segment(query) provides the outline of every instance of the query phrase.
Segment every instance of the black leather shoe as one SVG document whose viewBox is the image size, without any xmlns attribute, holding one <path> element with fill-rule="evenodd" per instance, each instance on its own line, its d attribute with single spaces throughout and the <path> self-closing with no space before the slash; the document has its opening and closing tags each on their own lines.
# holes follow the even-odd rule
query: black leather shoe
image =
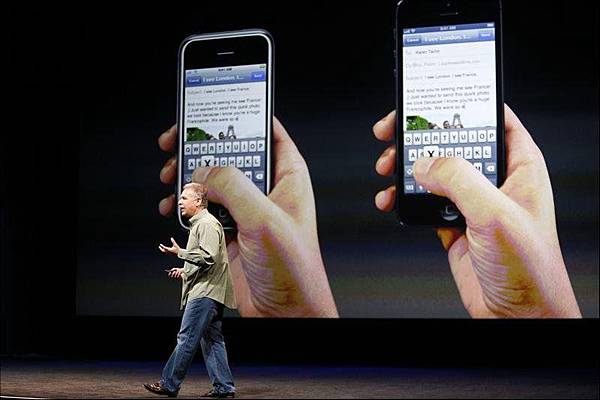
<svg viewBox="0 0 600 400">
<path fill-rule="evenodd" d="M 169 391 L 161 386 L 159 381 L 155 383 L 149 384 L 147 383 L 143 384 L 144 388 L 153 393 L 159 395 L 164 395 L 170 397 L 177 397 L 178 393 L 179 392 L 173 392 Z"/>
<path fill-rule="evenodd" d="M 235 392 L 218 392 L 213 389 L 200 396 L 200 397 L 207 398 L 234 398 L 235 396 Z"/>
</svg>

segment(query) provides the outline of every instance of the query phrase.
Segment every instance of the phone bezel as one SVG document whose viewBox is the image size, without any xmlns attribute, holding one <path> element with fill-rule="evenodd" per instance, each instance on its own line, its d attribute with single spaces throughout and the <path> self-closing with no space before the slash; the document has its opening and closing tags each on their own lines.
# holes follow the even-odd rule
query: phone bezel
<svg viewBox="0 0 600 400">
<path fill-rule="evenodd" d="M 497 156 L 498 188 L 504 183 L 506 172 L 504 133 L 504 112 L 502 52 L 502 19 L 501 4 L 499 0 L 404 0 L 399 2 L 396 11 L 395 41 L 396 111 L 396 125 L 395 140 L 397 148 L 396 155 L 396 171 L 395 175 L 396 195 L 395 207 L 398 220 L 404 225 L 465 226 L 464 217 L 460 214 L 455 220 L 449 221 L 442 217 L 442 211 L 448 207 L 456 209 L 453 203 L 446 198 L 430 194 L 406 195 L 403 190 L 404 175 L 403 170 L 404 161 L 403 142 L 403 114 L 402 99 L 403 93 L 402 64 L 403 60 L 402 37 L 403 28 L 454 25 L 474 23 L 495 22 L 495 28 L 497 141 Z"/>
<path fill-rule="evenodd" d="M 265 126 L 266 138 L 265 152 L 266 156 L 265 184 L 266 194 L 270 193 L 273 176 L 272 165 L 272 132 L 274 109 L 273 103 L 274 85 L 274 42 L 270 33 L 262 29 L 251 29 L 247 30 L 194 35 L 187 37 L 181 44 L 179 50 L 178 82 L 177 123 L 177 145 L 178 155 L 176 200 L 183 189 L 183 149 L 184 145 L 182 123 L 184 119 L 184 82 L 185 70 L 192 69 L 212 68 L 258 64 L 267 64 L 267 84 L 266 95 L 267 105 Z M 223 206 L 209 202 L 209 211 L 222 223 L 224 230 L 236 230 L 235 221 L 229 216 L 224 220 L 220 215 L 220 210 L 224 210 Z M 182 228 L 189 230 L 187 222 L 182 217 L 178 206 L 176 204 L 178 221 Z"/>
</svg>

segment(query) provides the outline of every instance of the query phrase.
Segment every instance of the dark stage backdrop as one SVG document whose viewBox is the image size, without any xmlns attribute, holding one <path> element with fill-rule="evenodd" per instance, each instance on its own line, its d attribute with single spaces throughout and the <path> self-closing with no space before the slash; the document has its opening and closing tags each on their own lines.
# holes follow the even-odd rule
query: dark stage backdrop
<svg viewBox="0 0 600 400">
<path fill-rule="evenodd" d="M 394 2 L 384 1 L 358 5 L 348 3 L 274 4 L 265 8 L 249 3 L 198 3 L 185 7 L 155 7 L 85 10 L 78 45 L 73 44 L 74 64 L 63 67 L 76 70 L 77 103 L 80 119 L 77 202 L 77 256 L 77 314 L 82 315 L 125 316 L 177 316 L 180 286 L 162 271 L 173 262 L 156 249 L 172 235 L 185 244 L 185 237 L 174 220 L 159 216 L 157 202 L 174 189 L 161 184 L 157 175 L 168 156 L 159 150 L 156 137 L 175 121 L 177 50 L 182 38 L 195 33 L 258 27 L 269 30 L 276 40 L 275 113 L 287 128 L 308 163 L 315 191 L 321 247 L 328 275 L 342 317 L 395 318 L 467 317 L 452 278 L 445 254 L 431 228 L 400 228 L 393 216 L 376 211 L 373 199 L 376 192 L 391 182 L 374 174 L 374 163 L 385 146 L 374 139 L 370 126 L 394 108 L 393 45 Z M 505 100 L 519 115 L 545 154 L 555 193 L 560 237 L 570 276 L 584 316 L 598 318 L 598 105 L 597 6 L 556 5 L 551 9 L 509 1 L 505 3 L 504 32 Z"/>
<path fill-rule="evenodd" d="M 391 182 L 374 174 L 374 162 L 385 146 L 372 138 L 371 125 L 394 108 L 392 37 L 394 2 L 384 1 L 355 6 L 345 2 L 260 5 L 238 2 L 221 5 L 198 2 L 185 6 L 88 8 L 24 7 L 10 9 L 8 93 L 5 97 L 1 179 L 2 353 L 45 352 L 80 354 L 84 348 L 101 355 L 169 356 L 167 346 L 156 351 L 156 343 L 171 343 L 178 326 L 178 318 L 155 318 L 178 316 L 179 285 L 164 277 L 165 258 L 155 247 L 173 235 L 185 241 L 174 220 L 158 216 L 157 202 L 174 189 L 160 184 L 158 174 L 168 156 L 159 150 L 155 139 L 175 121 L 177 49 L 181 40 L 191 33 L 260 27 L 270 30 L 276 40 L 276 83 L 275 110 L 309 164 L 316 198 L 320 241 L 328 274 L 343 321 L 229 320 L 226 330 L 236 359 L 276 356 L 291 357 L 285 338 L 295 343 L 297 355 L 310 360 L 412 359 L 425 363 L 427 356 L 458 362 L 464 359 L 463 349 L 477 336 L 506 344 L 494 354 L 510 363 L 516 341 L 504 338 L 535 337 L 535 342 L 523 343 L 522 350 L 531 353 L 533 344 L 547 360 L 558 359 L 543 343 L 562 349 L 564 355 L 587 358 L 598 320 L 568 323 L 453 321 L 416 321 L 408 318 L 466 318 L 442 248 L 430 229 L 400 229 L 393 215 L 381 214 L 373 205 L 374 194 Z M 561 243 L 573 286 L 584 316 L 598 318 L 598 5 L 585 2 L 557 4 L 506 1 L 504 5 L 505 40 L 504 53 L 506 101 L 515 109 L 544 152 L 553 183 Z M 382 345 L 377 350 L 355 345 L 376 331 Z M 317 347 L 302 332 L 321 332 L 326 340 Z M 428 333 L 444 330 L 444 339 L 428 341 Z M 485 357 L 475 347 L 470 356 Z M 363 320 L 358 317 L 394 319 Z"/>
<path fill-rule="evenodd" d="M 393 2 L 372 2 L 365 6 L 352 6 L 345 2 L 305 2 L 295 6 L 233 2 L 219 5 L 200 2 L 174 6 L 62 6 L 55 4 L 10 6 L 7 13 L 9 70 L 4 75 L 9 91 L 4 93 L 0 180 L 0 235 L 2 339 L 0 354 L 40 354 L 64 357 L 167 358 L 179 327 L 177 284 L 162 275 L 165 258 L 155 250 L 156 244 L 174 234 L 183 241 L 174 221 L 158 216 L 157 202 L 173 189 L 159 184 L 158 174 L 167 156 L 156 147 L 157 136 L 175 121 L 176 52 L 181 39 L 191 33 L 257 27 L 269 29 L 276 38 L 276 115 L 284 122 L 310 166 L 315 191 L 322 253 L 343 320 L 228 318 L 224 326 L 231 363 L 364 363 L 431 366 L 440 364 L 505 366 L 597 365 L 598 302 L 598 6 L 582 1 L 548 6 L 548 2 L 505 1 L 505 56 L 506 100 L 517 111 L 545 153 L 554 186 L 560 236 L 569 272 L 584 316 L 595 319 L 579 321 L 496 321 L 466 320 L 443 253 L 432 230 L 399 228 L 391 215 L 380 214 L 373 206 L 373 195 L 390 181 L 374 175 L 374 162 L 384 147 L 371 136 L 371 125 L 394 107 L 392 52 Z"/>
</svg>

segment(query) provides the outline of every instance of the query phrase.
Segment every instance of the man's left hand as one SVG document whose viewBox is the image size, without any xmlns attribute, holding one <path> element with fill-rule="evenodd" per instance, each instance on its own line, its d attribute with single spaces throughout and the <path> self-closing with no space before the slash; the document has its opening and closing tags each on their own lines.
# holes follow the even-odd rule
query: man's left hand
<svg viewBox="0 0 600 400">
<path fill-rule="evenodd" d="M 171 240 L 171 241 L 173 245 L 172 247 L 168 247 L 162 244 L 159 244 L 159 250 L 164 253 L 170 253 L 176 255 L 177 255 L 180 249 L 180 247 L 172 237 Z"/>
</svg>

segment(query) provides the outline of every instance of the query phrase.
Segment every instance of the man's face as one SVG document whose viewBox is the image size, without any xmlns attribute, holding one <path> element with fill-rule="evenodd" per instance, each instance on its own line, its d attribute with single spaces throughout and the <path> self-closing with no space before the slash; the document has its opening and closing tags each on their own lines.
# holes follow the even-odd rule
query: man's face
<svg viewBox="0 0 600 400">
<path fill-rule="evenodd" d="M 190 217 L 194 216 L 200 207 L 201 202 L 199 197 L 195 193 L 188 189 L 185 189 L 181 194 L 178 203 L 180 210 L 182 216 L 190 218 Z"/>
</svg>

